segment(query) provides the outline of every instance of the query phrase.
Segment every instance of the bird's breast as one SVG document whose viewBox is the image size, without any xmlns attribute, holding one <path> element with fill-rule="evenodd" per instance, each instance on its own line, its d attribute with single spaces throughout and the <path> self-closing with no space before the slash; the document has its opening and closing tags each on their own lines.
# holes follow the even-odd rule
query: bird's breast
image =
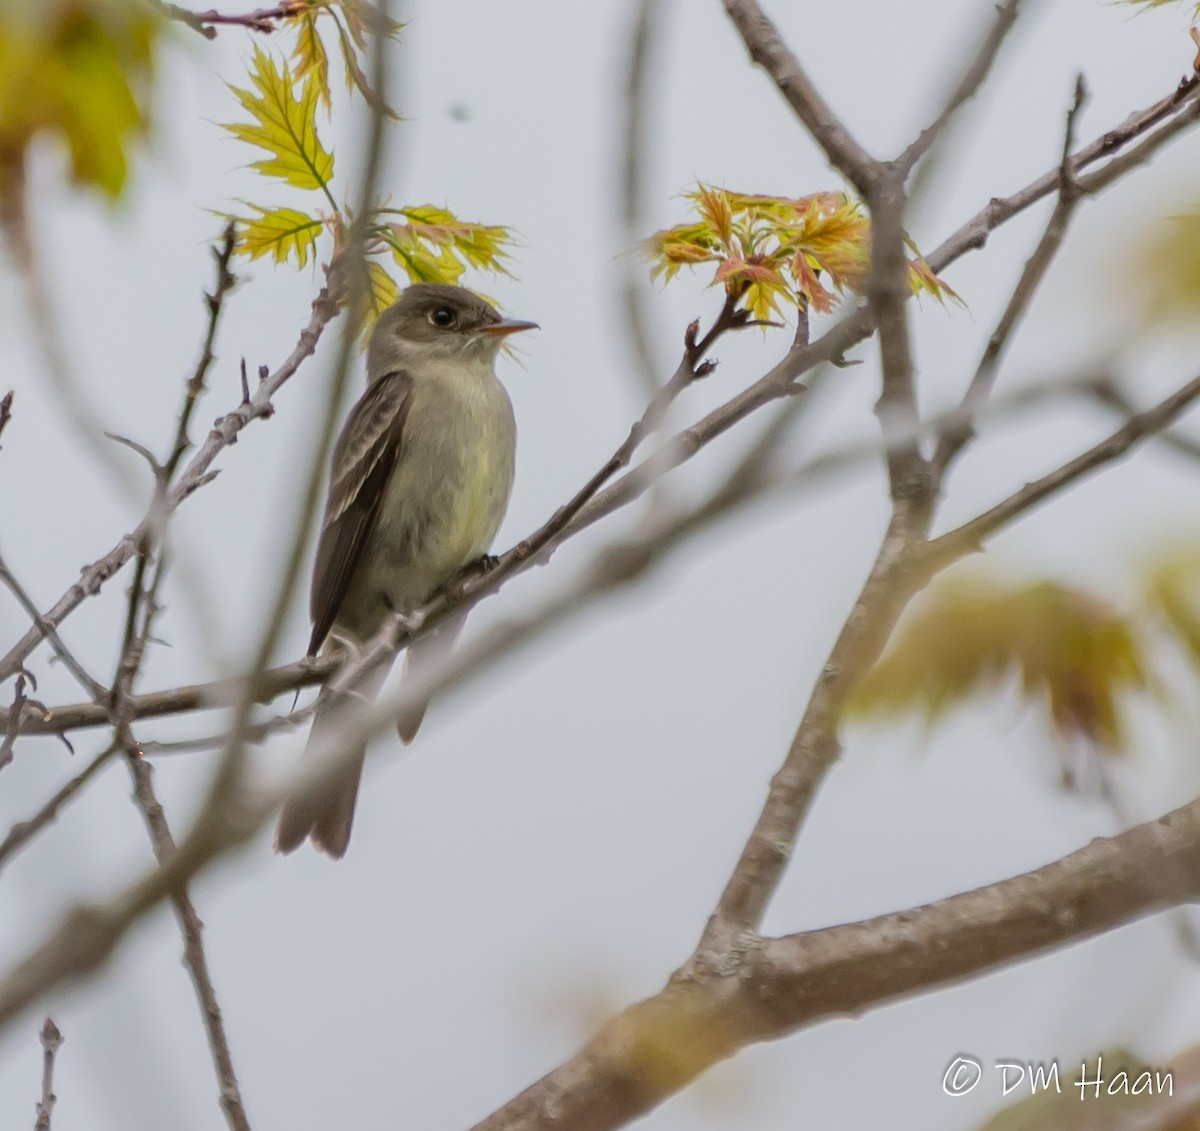
<svg viewBox="0 0 1200 1131">
<path fill-rule="evenodd" d="M 383 504 L 377 542 L 387 563 L 380 562 L 400 604 L 417 604 L 489 548 L 506 511 L 514 476 L 515 428 L 510 400 L 497 379 L 488 371 L 485 379 L 432 383 L 416 391 L 406 424 L 403 450 Z"/>
</svg>

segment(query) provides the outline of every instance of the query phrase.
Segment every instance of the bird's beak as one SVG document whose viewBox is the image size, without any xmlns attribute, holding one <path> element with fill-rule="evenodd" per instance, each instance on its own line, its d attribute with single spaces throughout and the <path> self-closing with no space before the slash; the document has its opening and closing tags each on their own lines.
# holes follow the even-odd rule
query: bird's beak
<svg viewBox="0 0 1200 1131">
<path fill-rule="evenodd" d="M 532 329 L 540 328 L 536 322 L 508 319 L 503 319 L 498 322 L 485 325 L 478 328 L 477 333 L 499 336 L 505 336 Z"/>
</svg>

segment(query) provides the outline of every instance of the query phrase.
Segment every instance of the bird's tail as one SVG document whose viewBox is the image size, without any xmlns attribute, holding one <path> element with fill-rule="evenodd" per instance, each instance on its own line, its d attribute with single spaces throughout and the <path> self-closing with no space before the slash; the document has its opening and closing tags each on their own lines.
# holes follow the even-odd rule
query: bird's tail
<svg viewBox="0 0 1200 1131">
<path fill-rule="evenodd" d="M 291 852 L 308 836 L 317 849 L 336 859 L 342 858 L 348 847 L 355 809 L 356 799 L 366 754 L 366 743 L 357 746 L 349 758 L 340 758 L 336 767 L 329 771 L 318 788 L 290 800 L 284 805 L 276 832 L 275 847 L 281 853 Z M 306 753 L 333 740 L 374 702 L 391 666 L 390 662 L 380 664 L 366 673 L 358 685 L 348 691 L 336 695 L 323 693 L 318 705 L 306 747 Z"/>
<path fill-rule="evenodd" d="M 406 651 L 405 679 L 412 680 L 433 672 L 445 661 L 462 630 L 466 616 L 458 616 L 448 620 L 435 631 L 415 641 Z M 426 695 L 403 712 L 397 720 L 397 732 L 402 742 L 407 745 L 413 740 L 421 724 L 429 704 L 429 699 Z"/>
</svg>

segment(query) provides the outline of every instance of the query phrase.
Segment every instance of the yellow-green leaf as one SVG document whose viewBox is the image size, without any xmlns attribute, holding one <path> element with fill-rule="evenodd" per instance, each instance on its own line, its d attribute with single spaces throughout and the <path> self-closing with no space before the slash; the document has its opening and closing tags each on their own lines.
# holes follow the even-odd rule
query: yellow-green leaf
<svg viewBox="0 0 1200 1131">
<path fill-rule="evenodd" d="M 254 119 L 253 124 L 237 123 L 225 125 L 226 129 L 240 139 L 267 151 L 271 157 L 251 163 L 262 174 L 276 177 L 297 188 L 328 191 L 328 184 L 333 172 L 333 157 L 320 142 L 316 127 L 316 109 L 320 94 L 317 73 L 311 69 L 300 85 L 299 98 L 295 92 L 295 82 L 285 61 L 275 62 L 270 55 L 256 46 L 251 74 L 254 91 L 230 87 L 242 106 Z"/>
<path fill-rule="evenodd" d="M 305 80 L 310 74 L 315 76 L 318 94 L 328 112 L 331 102 L 328 73 L 329 66 L 327 53 L 317 27 L 317 10 L 302 14 L 299 20 L 296 44 L 293 49 L 292 58 L 295 64 L 295 78 L 299 81 Z"/>
<path fill-rule="evenodd" d="M 252 218 L 236 218 L 239 251 L 253 260 L 270 254 L 276 263 L 282 263 L 293 257 L 299 268 L 306 266 L 316 240 L 324 225 L 321 220 L 290 208 L 262 209 L 255 205 L 249 205 L 260 214 Z"/>
</svg>

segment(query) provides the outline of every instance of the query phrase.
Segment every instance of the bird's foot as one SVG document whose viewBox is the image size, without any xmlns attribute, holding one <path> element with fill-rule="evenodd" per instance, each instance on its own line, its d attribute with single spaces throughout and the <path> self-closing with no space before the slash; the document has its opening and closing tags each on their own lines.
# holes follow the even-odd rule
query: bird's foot
<svg viewBox="0 0 1200 1131">
<path fill-rule="evenodd" d="M 498 566 L 500 558 L 489 554 L 485 554 L 469 564 L 447 585 L 445 592 L 446 598 L 450 604 L 459 604 L 465 599 L 467 583 L 475 579 L 484 577 Z"/>
</svg>

